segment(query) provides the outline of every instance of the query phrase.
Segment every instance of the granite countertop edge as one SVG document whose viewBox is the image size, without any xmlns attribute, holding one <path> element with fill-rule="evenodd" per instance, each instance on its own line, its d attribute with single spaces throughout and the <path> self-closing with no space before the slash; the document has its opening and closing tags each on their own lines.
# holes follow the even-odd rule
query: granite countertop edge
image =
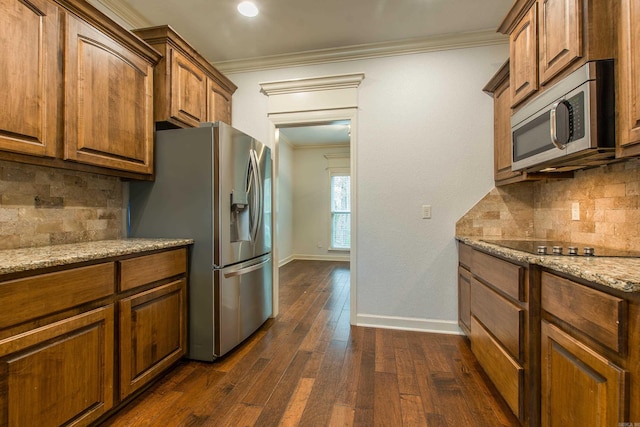
<svg viewBox="0 0 640 427">
<path fill-rule="evenodd" d="M 192 239 L 165 239 L 143 238 L 124 238 L 126 239 L 109 240 L 75 243 L 26 248 L 0 250 L 0 275 L 40 269 L 107 258 L 185 246 L 195 243 Z"/>
<path fill-rule="evenodd" d="M 455 236 L 458 241 L 493 254 L 502 256 L 513 261 L 539 265 L 548 269 L 566 274 L 624 292 L 633 293 L 640 293 L 640 258 L 616 257 L 576 257 L 545 255 L 536 255 L 500 246 L 486 242 L 477 237 Z"/>
</svg>

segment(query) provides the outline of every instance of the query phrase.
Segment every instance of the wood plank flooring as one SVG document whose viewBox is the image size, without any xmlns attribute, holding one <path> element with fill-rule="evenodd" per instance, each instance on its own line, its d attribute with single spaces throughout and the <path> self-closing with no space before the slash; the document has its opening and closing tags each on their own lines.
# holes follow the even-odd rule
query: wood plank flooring
<svg viewBox="0 0 640 427">
<path fill-rule="evenodd" d="M 486 427 L 519 425 L 480 368 L 471 352 L 466 337 L 349 326 L 349 263 L 294 260 L 280 269 L 280 315 L 275 319 L 271 319 L 247 341 L 230 354 L 212 363 L 182 361 L 151 387 L 102 425 L 109 426 L 380 426 Z"/>
</svg>

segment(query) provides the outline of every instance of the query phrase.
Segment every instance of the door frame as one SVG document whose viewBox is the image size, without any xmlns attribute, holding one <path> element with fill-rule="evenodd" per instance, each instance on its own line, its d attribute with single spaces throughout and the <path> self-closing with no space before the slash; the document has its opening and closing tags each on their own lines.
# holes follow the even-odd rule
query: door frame
<svg viewBox="0 0 640 427">
<path fill-rule="evenodd" d="M 278 186 L 279 164 L 279 136 L 278 128 L 289 125 L 306 125 L 323 124 L 328 122 L 349 120 L 351 128 L 350 143 L 350 187 L 352 204 L 351 209 L 351 247 L 349 256 L 350 264 L 350 323 L 355 326 L 357 317 L 357 199 L 357 108 L 349 108 L 345 109 L 308 111 L 289 113 L 278 113 L 269 115 L 271 145 L 274 149 L 274 174 L 275 179 L 274 198 L 274 206 L 278 205 L 277 201 L 279 196 Z M 279 311 L 279 275 L 278 270 L 279 256 L 277 245 L 273 245 L 274 269 L 274 291 L 273 306 L 274 317 Z M 278 212 L 275 208 L 273 218 L 274 241 L 277 238 L 277 220 Z"/>
</svg>

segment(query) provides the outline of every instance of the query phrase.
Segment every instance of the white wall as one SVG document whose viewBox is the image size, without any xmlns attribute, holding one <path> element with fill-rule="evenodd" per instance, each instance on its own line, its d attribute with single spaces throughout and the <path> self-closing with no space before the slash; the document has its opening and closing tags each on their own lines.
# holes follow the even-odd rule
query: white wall
<svg viewBox="0 0 640 427">
<path fill-rule="evenodd" d="M 239 87 L 233 98 L 233 120 L 234 126 L 268 142 L 267 97 L 260 93 L 259 82 L 363 72 L 366 76 L 359 88 L 357 171 L 358 216 L 357 221 L 357 315 L 359 324 L 447 331 L 457 331 L 457 259 L 455 237 L 455 222 L 493 187 L 493 150 L 492 99 L 480 90 L 508 57 L 508 45 L 482 47 L 264 71 L 229 74 L 229 78 Z M 432 220 L 421 220 L 422 204 L 432 204 Z"/>
<path fill-rule="evenodd" d="M 333 166 L 349 167 L 349 161 L 348 154 L 339 165 L 334 158 L 332 162 L 325 158 L 325 154 L 348 153 L 348 148 L 315 147 L 313 148 L 295 148 L 294 153 L 293 216 L 293 240 L 295 257 L 301 259 L 336 259 L 349 260 L 348 252 L 329 251 L 330 239 L 330 176 L 328 167 Z"/>
<path fill-rule="evenodd" d="M 279 262 L 280 266 L 291 260 L 293 255 L 293 184 L 294 180 L 293 171 L 293 147 L 288 143 L 283 135 L 280 135 L 279 152 L 278 181 L 278 199 L 276 202 L 278 206 L 277 227 L 277 243 Z"/>
</svg>

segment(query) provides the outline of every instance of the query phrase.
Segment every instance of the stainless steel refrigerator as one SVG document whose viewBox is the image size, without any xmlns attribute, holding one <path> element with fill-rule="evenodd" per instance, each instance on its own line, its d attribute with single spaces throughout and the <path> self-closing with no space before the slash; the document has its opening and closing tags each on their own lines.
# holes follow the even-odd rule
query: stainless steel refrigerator
<svg viewBox="0 0 640 427">
<path fill-rule="evenodd" d="M 195 242 L 190 254 L 189 285 L 189 315 L 188 358 L 210 362 L 231 350 L 261 326 L 272 313 L 272 296 L 271 169 L 270 149 L 259 141 L 221 122 L 202 124 L 197 128 L 156 131 L 155 166 L 156 174 L 154 182 L 131 182 L 129 188 L 129 236 L 134 237 L 159 237 L 192 238 Z"/>
</svg>

